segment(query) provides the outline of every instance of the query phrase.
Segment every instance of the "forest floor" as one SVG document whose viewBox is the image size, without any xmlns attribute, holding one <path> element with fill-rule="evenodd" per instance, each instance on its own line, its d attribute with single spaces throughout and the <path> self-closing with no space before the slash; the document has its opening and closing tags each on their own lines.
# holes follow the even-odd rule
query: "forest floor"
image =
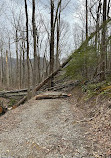
<svg viewBox="0 0 111 158">
<path fill-rule="evenodd" d="M 69 98 L 61 99 L 50 99 L 36 100 L 33 98 L 24 104 L 13 110 L 9 111 L 4 115 L 0 117 L 0 158 L 61 158 L 105 158 L 110 158 L 111 156 L 111 108 L 110 101 L 102 98 L 97 98 L 90 100 L 84 104 L 83 101 L 83 95 L 79 89 L 75 87 L 75 89 L 69 92 L 73 95 Z M 61 92 L 54 92 L 52 91 L 47 94 L 59 94 Z M 101 107 L 98 111 L 98 108 L 101 104 Z M 93 103 L 96 102 L 96 104 Z"/>
</svg>

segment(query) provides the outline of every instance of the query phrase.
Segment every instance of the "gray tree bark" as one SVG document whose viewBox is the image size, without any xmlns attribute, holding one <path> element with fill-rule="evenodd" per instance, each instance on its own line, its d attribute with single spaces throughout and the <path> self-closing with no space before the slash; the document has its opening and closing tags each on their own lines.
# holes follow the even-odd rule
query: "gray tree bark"
<svg viewBox="0 0 111 158">
<path fill-rule="evenodd" d="M 37 76 L 36 78 L 37 74 L 37 54 L 36 50 L 37 52 L 36 47 L 36 29 L 35 16 L 35 0 L 32 0 L 32 20 L 33 34 L 33 51 L 34 61 L 33 74 L 33 80 L 32 84 L 34 88 L 36 85 L 36 80 Z M 33 92 L 34 94 L 32 95 L 35 95 L 35 92 Z"/>
<path fill-rule="evenodd" d="M 9 68 L 8 55 L 8 51 L 6 49 L 6 78 L 7 90 L 9 87 Z"/>
<path fill-rule="evenodd" d="M 101 81 L 105 80 L 105 68 L 107 64 L 107 54 L 106 50 L 107 52 L 106 45 L 106 33 L 107 25 L 105 25 L 104 27 L 103 25 L 102 34 L 101 49 L 101 62 L 102 60 L 101 70 L 102 74 L 101 72 L 100 79 Z M 103 3 L 103 24 L 106 20 L 107 10 L 107 0 L 104 0 Z"/>
<path fill-rule="evenodd" d="M 28 77 L 27 81 L 28 93 L 28 98 L 27 96 L 28 100 L 30 97 L 30 93 L 29 95 L 30 89 L 30 65 L 29 61 L 30 63 L 29 58 L 29 33 L 28 20 L 28 13 L 27 4 L 27 0 L 23 0 L 25 1 L 25 8 L 26 22 L 26 34 L 27 48 L 27 77 L 28 75 L 27 79 Z"/>
</svg>

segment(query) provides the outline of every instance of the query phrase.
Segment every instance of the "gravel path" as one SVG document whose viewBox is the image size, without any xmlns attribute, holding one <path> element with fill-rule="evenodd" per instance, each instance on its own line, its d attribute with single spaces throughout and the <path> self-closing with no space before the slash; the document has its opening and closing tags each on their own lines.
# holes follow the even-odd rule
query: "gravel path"
<svg viewBox="0 0 111 158">
<path fill-rule="evenodd" d="M 90 147 L 90 143 L 87 139 L 87 132 L 88 128 L 86 123 L 77 123 L 82 116 L 82 113 L 79 112 L 74 105 L 69 102 L 68 99 L 63 99 L 37 100 L 33 99 L 21 106 L 13 110 L 8 112 L 0 118 L 0 158 L 84 158 L 93 158 Z M 55 94 L 55 92 L 51 92 L 51 94 Z"/>
</svg>

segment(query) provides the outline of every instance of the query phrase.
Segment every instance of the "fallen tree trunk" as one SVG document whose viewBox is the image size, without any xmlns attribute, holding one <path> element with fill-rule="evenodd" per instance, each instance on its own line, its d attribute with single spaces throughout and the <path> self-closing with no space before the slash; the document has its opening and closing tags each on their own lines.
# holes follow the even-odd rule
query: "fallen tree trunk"
<svg viewBox="0 0 111 158">
<path fill-rule="evenodd" d="M 70 97 L 72 95 L 70 94 L 62 94 L 62 93 L 58 95 L 38 95 L 34 98 L 37 100 L 46 99 L 52 99 L 63 98 Z"/>
<path fill-rule="evenodd" d="M 6 93 L 1 95 L 0 93 L 0 97 L 5 98 L 11 98 L 18 97 L 22 97 L 28 94 L 26 93 Z"/>
<path fill-rule="evenodd" d="M 68 62 L 72 59 L 72 56 L 70 56 L 58 69 L 51 74 L 42 82 L 36 87 L 33 91 L 37 91 L 45 84 L 53 77 L 65 66 L 66 66 Z M 24 103 L 27 99 L 27 96 L 26 96 L 20 100 L 16 105 L 16 106 L 20 106 L 19 105 Z M 32 91 L 30 92 L 32 93 Z"/>
<path fill-rule="evenodd" d="M 106 25 L 111 21 L 111 18 L 109 19 L 103 23 L 102 24 L 98 29 L 99 30 L 95 31 L 92 33 L 90 35 L 81 45 L 67 60 L 55 71 L 51 74 L 42 82 L 41 82 L 35 89 L 31 90 L 30 94 L 31 93 L 34 91 L 34 92 L 37 91 L 44 85 L 53 77 L 64 67 L 66 66 L 73 57 L 73 54 L 80 52 L 88 43 L 95 35 L 97 32 L 98 32 Z M 24 103 L 27 99 L 27 96 L 26 96 L 20 100 L 16 105 L 16 106 L 20 106 L 19 105 Z"/>
<path fill-rule="evenodd" d="M 0 97 L 7 98 L 8 98 L 8 99 L 17 97 L 20 98 L 26 95 L 27 95 L 27 89 L 19 89 L 21 90 L 16 90 L 12 91 L 14 90 L 8 91 L 0 91 Z"/>
<path fill-rule="evenodd" d="M 7 94 L 13 93 L 12 94 L 14 93 L 27 92 L 27 89 L 19 89 L 21 90 L 17 90 L 5 91 L 0 91 L 0 96 Z"/>
</svg>

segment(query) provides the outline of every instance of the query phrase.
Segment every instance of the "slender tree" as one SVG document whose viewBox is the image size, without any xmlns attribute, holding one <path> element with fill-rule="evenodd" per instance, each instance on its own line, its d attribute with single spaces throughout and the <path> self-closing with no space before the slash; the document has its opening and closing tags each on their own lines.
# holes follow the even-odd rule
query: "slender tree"
<svg viewBox="0 0 111 158">
<path fill-rule="evenodd" d="M 26 22 L 26 34 L 27 48 L 27 73 L 28 77 L 27 81 L 28 91 L 28 100 L 30 96 L 29 97 L 30 87 L 30 67 L 29 63 L 30 65 L 29 60 L 29 33 L 28 20 L 28 13 L 27 4 L 27 0 L 23 0 L 25 1 L 25 8 Z"/>
<path fill-rule="evenodd" d="M 86 0 L 86 41 L 88 38 L 88 0 Z M 85 77 L 87 78 L 88 73 L 87 66 L 87 55 L 86 53 L 85 62 Z"/>
<path fill-rule="evenodd" d="M 1 48 L 1 83 L 3 84 L 4 83 L 3 80 L 4 76 L 3 78 L 3 66 L 4 68 L 3 59 L 3 48 Z"/>
<path fill-rule="evenodd" d="M 54 70 L 54 0 L 50 0 L 51 6 L 51 31 L 50 44 L 50 72 L 51 74 Z M 51 79 L 50 82 L 50 87 L 53 86 L 53 83 Z"/>
<path fill-rule="evenodd" d="M 57 40 L 56 53 L 56 68 L 58 68 L 60 64 L 59 58 L 60 52 L 60 47 L 59 49 L 60 43 L 60 31 L 61 17 L 61 4 L 60 6 L 57 20 Z"/>
<path fill-rule="evenodd" d="M 18 29 L 16 27 L 16 85 L 18 89 L 19 87 L 19 64 L 18 51 Z"/>
<path fill-rule="evenodd" d="M 33 73 L 33 84 L 32 82 L 33 86 L 34 88 L 36 85 L 36 80 L 37 76 L 36 78 L 37 74 L 37 54 L 36 50 L 37 52 L 36 47 L 36 29 L 35 16 L 35 0 L 32 0 L 32 20 L 33 34 L 33 52 L 34 56 L 33 54 L 34 58 L 34 62 Z M 35 92 L 34 91 L 34 93 L 35 93 Z M 33 95 L 34 95 L 34 94 L 33 93 Z"/>
<path fill-rule="evenodd" d="M 106 32 L 107 26 L 105 25 L 102 30 L 102 35 L 101 50 L 101 62 L 102 60 L 101 71 L 100 80 L 103 81 L 101 80 L 105 80 L 105 68 L 107 64 L 106 61 L 107 63 L 107 54 L 106 50 L 107 52 L 106 45 Z M 107 14 L 107 0 L 104 0 L 103 3 L 103 24 L 106 20 Z"/>
<path fill-rule="evenodd" d="M 51 11 L 50 18 L 50 22 L 51 26 L 50 24 L 51 31 L 50 29 L 51 33 L 49 34 L 51 34 L 50 37 L 50 74 L 53 73 L 54 69 L 54 41 L 55 37 L 54 34 L 56 23 L 57 22 L 59 9 L 61 5 L 62 0 L 59 0 L 57 4 L 57 8 L 55 12 L 55 17 L 54 14 L 55 7 L 54 4 L 54 0 L 50 0 Z M 49 83 L 50 88 L 52 85 L 53 87 L 53 78 L 52 78 Z"/>
<path fill-rule="evenodd" d="M 7 89 L 9 88 L 9 66 L 8 55 L 8 51 L 6 49 L 6 77 Z"/>
<path fill-rule="evenodd" d="M 88 37 L 88 0 L 86 0 L 86 40 Z"/>
</svg>

